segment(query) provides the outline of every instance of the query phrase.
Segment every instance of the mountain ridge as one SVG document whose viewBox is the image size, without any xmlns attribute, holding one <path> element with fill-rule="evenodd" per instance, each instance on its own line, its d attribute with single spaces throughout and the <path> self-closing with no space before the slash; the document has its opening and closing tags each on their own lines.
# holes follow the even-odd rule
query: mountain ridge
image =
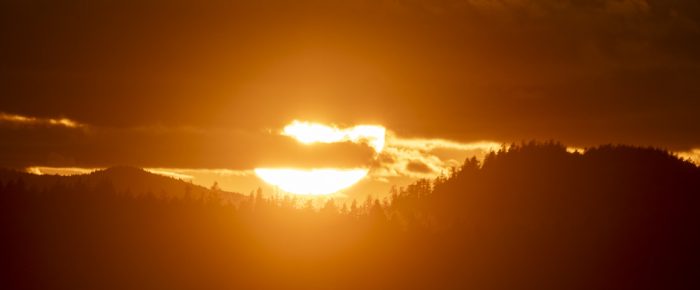
<svg viewBox="0 0 700 290">
<path fill-rule="evenodd" d="M 81 184 L 93 189 L 98 186 L 111 186 L 116 192 L 138 195 L 153 195 L 163 198 L 200 198 L 214 193 L 226 197 L 231 200 L 237 201 L 244 197 L 241 193 L 225 191 L 218 189 L 214 190 L 179 179 L 164 175 L 149 172 L 139 167 L 127 166 L 114 166 L 84 174 L 68 175 L 40 175 L 13 169 L 0 168 L 0 184 L 6 184 L 12 182 L 22 182 L 26 186 L 33 189 L 46 190 L 53 186 Z"/>
</svg>

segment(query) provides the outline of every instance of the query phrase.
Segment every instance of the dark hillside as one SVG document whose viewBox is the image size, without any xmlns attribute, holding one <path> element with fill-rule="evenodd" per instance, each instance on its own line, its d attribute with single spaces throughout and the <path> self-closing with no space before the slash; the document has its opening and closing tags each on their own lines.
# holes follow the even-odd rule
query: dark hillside
<svg viewBox="0 0 700 290">
<path fill-rule="evenodd" d="M 588 149 L 585 154 L 567 153 L 564 146 L 556 143 L 528 143 L 490 154 L 482 163 L 470 158 L 450 176 L 422 181 L 393 191 L 391 198 L 382 201 L 372 199 L 344 205 L 329 201 L 318 209 L 291 197 L 265 197 L 260 193 L 242 198 L 237 204 L 223 203 L 216 197 L 161 199 L 148 195 L 121 195 L 116 188 L 137 188 L 142 191 L 157 190 L 143 185 L 158 184 L 162 189 L 182 192 L 186 183 L 128 168 L 116 168 L 80 177 L 45 177 L 22 174 L 0 183 L 0 282 L 3 289 L 505 289 L 700 289 L 700 169 L 661 150 L 621 146 L 604 146 Z M 37 180 L 54 184 L 39 190 Z M 106 177 L 111 181 L 87 185 Z"/>
</svg>

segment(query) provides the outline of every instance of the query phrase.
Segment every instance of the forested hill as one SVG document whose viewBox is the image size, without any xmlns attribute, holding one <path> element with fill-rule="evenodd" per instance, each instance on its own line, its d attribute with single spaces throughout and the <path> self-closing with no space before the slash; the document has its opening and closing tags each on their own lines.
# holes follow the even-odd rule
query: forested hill
<svg viewBox="0 0 700 290">
<path fill-rule="evenodd" d="M 482 162 L 470 158 L 449 176 L 417 182 L 407 187 L 393 189 L 389 198 L 383 200 L 369 199 L 346 206 L 329 200 L 318 209 L 293 198 L 256 194 L 242 198 L 238 204 L 223 203 L 210 199 L 180 199 L 172 201 L 117 194 L 113 187 L 164 183 L 173 184 L 171 190 L 182 192 L 186 183 L 132 169 L 114 169 L 62 180 L 101 180 L 102 175 L 111 176 L 112 187 L 103 182 L 90 189 L 83 182 L 43 191 L 31 186 L 43 178 L 60 178 L 23 175 L 30 178 L 23 184 L 12 181 L 0 184 L 0 284 L 2 289 L 501 289 L 616 289 L 700 289 L 700 168 L 663 150 L 622 146 L 602 146 L 588 149 L 583 154 L 567 152 L 565 147 L 556 143 L 527 143 L 489 154 Z"/>
<path fill-rule="evenodd" d="M 499 219 L 519 220 L 529 215 L 556 220 L 563 220 L 576 214 L 590 216 L 600 214 L 609 214 L 608 218 L 628 214 L 650 217 L 663 213 L 678 215 L 700 210 L 700 168 L 688 161 L 680 159 L 664 150 L 625 146 L 601 146 L 589 149 L 582 153 L 569 153 L 563 145 L 556 143 L 528 143 L 491 153 L 481 162 L 473 158 L 467 160 L 452 176 L 439 178 L 433 181 L 424 180 L 394 193 L 396 206 L 406 203 L 411 210 L 419 210 L 442 219 L 456 220 L 493 219 L 486 216 L 499 215 Z M 409 203 L 419 199 L 420 203 Z"/>
<path fill-rule="evenodd" d="M 601 146 L 588 149 L 584 154 L 567 152 L 565 147 L 557 143 L 528 143 L 487 155 L 483 163 L 471 158 L 452 176 L 431 182 L 423 181 L 394 192 L 392 207 L 398 217 L 427 217 L 426 222 L 449 233 L 445 243 L 464 248 L 460 252 L 449 246 L 436 250 L 447 257 L 451 255 L 457 260 L 470 260 L 463 270 L 479 277 L 489 277 L 495 281 L 502 277 L 541 289 L 692 289 L 700 269 L 700 168 L 663 150 L 624 146 Z M 505 289 L 522 289 L 515 284 Z M 483 265 L 474 270 L 474 264 Z"/>
<path fill-rule="evenodd" d="M 49 190 L 55 186 L 68 187 L 80 186 L 90 189 L 99 187 L 119 193 L 138 195 L 150 195 L 165 198 L 182 198 L 186 196 L 197 198 L 214 194 L 219 195 L 223 198 L 235 201 L 240 200 L 243 196 L 239 193 L 223 191 L 219 189 L 213 191 L 202 186 L 178 179 L 148 172 L 140 168 L 125 166 L 117 166 L 85 174 L 65 176 L 53 175 L 39 175 L 8 169 L 0 169 L 0 183 L 20 182 L 30 190 Z"/>
</svg>

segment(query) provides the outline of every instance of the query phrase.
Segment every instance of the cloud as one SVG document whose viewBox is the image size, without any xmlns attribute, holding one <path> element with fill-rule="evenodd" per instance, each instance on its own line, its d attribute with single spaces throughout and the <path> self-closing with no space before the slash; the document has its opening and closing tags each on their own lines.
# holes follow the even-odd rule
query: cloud
<svg viewBox="0 0 700 290">
<path fill-rule="evenodd" d="M 251 156 L 228 156 L 257 146 L 245 139 L 265 128 L 282 128 L 289 120 L 301 118 L 342 124 L 375 123 L 392 129 L 405 138 L 444 139 L 465 143 L 488 139 L 503 143 L 534 139 L 554 139 L 579 147 L 610 143 L 652 145 L 682 151 L 700 146 L 700 82 L 700 2 L 693 0 L 613 0 L 579 1 L 498 0 L 332 1 L 300 0 L 291 5 L 285 1 L 213 1 L 192 9 L 186 1 L 172 0 L 167 7 L 148 1 L 101 1 L 89 5 L 59 5 L 44 0 L 1 3 L 0 17 L 7 25 L 0 32 L 4 44 L 0 64 L 0 109 L 41 119 L 69 116 L 72 121 L 98 128 L 96 133 L 63 138 L 57 125 L 40 138 L 2 128 L 0 139 L 20 138 L 0 146 L 14 152 L 0 158 L 2 164 L 18 164 L 20 159 L 46 162 L 48 151 L 79 164 L 109 164 L 117 159 L 98 154 L 121 156 L 130 150 L 137 158 L 124 161 L 138 165 L 142 159 L 152 166 L 221 167 L 253 164 Z M 195 152 L 193 157 L 162 158 L 160 151 L 180 155 Z M 158 125 L 167 128 L 197 128 L 206 132 L 189 132 L 185 129 L 158 130 Z M 78 144 L 85 153 L 62 148 L 69 143 Z M 460 150 L 442 149 L 446 155 Z"/>
<path fill-rule="evenodd" d="M 70 128 L 78 128 L 86 126 L 77 122 L 73 120 L 66 118 L 40 118 L 21 115 L 15 114 L 11 114 L 0 112 L 0 123 L 7 123 L 16 125 L 39 126 L 60 126 Z"/>
<path fill-rule="evenodd" d="M 432 169 L 427 165 L 423 163 L 412 161 L 414 162 L 409 162 L 406 166 L 406 170 L 413 172 L 425 174 L 430 173 L 432 173 Z"/>
<path fill-rule="evenodd" d="M 372 147 L 378 153 L 382 152 L 385 142 L 386 129 L 378 125 L 358 125 L 351 127 L 341 129 L 334 125 L 328 125 L 317 123 L 294 120 L 291 124 L 288 125 L 282 130 L 281 135 L 291 137 L 304 144 L 323 143 L 335 143 L 346 142 L 366 144 Z"/>
<path fill-rule="evenodd" d="M 249 170 L 259 166 L 312 168 L 317 167 L 363 167 L 370 163 L 375 153 L 371 147 L 364 143 L 343 142 L 330 144 L 302 144 L 291 138 L 263 131 L 254 131 L 185 127 L 146 126 L 138 127 L 120 128 L 97 126 L 86 126 L 87 130 L 76 130 L 72 127 L 61 126 L 17 126 L 13 123 L 8 124 L 0 123 L 0 135 L 4 141 L 0 145 L 0 166 L 23 168 L 32 166 L 98 168 L 119 165 L 128 165 L 149 168 L 218 168 L 236 170 Z M 26 117 L 32 121 L 40 119 Z"/>
<path fill-rule="evenodd" d="M 491 151 L 499 149 L 502 145 L 501 143 L 490 141 L 484 141 L 464 143 L 438 138 L 431 139 L 421 138 L 415 138 L 405 139 L 396 137 L 391 139 L 390 145 L 396 147 L 409 148 L 422 151 L 432 151 L 438 149 L 444 149 L 461 151 L 482 150 L 486 149 Z"/>
<path fill-rule="evenodd" d="M 484 141 L 464 143 L 444 139 L 414 138 L 401 138 L 393 132 L 387 136 L 387 144 L 385 149 L 377 158 L 369 175 L 378 180 L 386 181 L 390 178 L 432 178 L 449 173 L 452 168 L 461 166 L 465 158 L 472 157 L 483 158 L 488 152 L 498 150 L 502 146 L 499 142 Z"/>
</svg>

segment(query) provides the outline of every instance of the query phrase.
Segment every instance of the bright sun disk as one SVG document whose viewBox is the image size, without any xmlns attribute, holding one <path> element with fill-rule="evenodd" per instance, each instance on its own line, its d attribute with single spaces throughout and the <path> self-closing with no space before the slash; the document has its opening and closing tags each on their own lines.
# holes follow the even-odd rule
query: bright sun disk
<svg viewBox="0 0 700 290">
<path fill-rule="evenodd" d="M 330 194 L 353 185 L 366 176 L 368 171 L 367 169 L 312 169 L 308 170 L 296 169 L 277 169 L 259 168 L 254 171 L 261 179 L 270 184 L 277 186 L 284 191 L 290 193 L 306 195 L 321 195 Z"/>
</svg>

